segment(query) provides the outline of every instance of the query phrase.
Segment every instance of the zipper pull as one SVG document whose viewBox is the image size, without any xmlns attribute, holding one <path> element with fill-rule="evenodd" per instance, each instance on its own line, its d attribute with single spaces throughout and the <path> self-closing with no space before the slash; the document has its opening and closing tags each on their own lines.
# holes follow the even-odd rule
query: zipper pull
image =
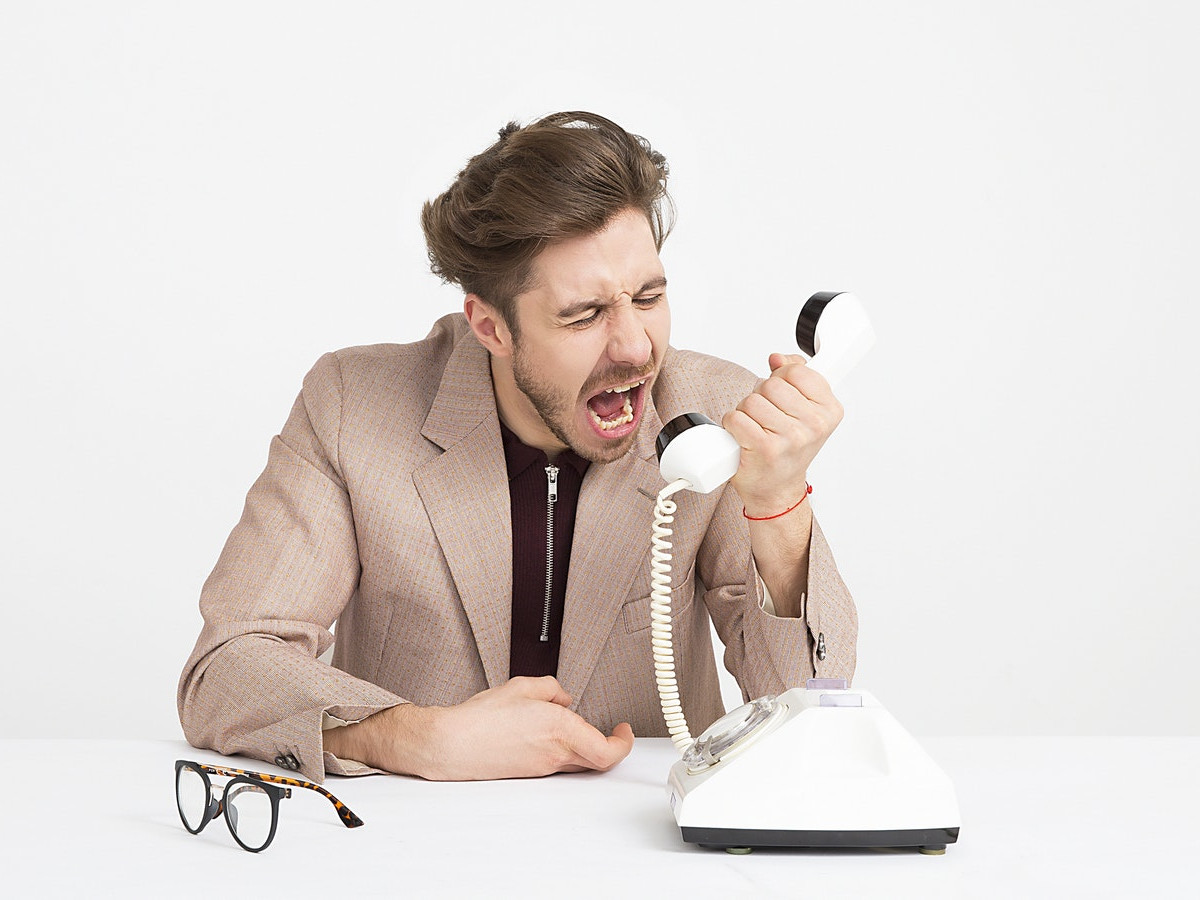
<svg viewBox="0 0 1200 900">
<path fill-rule="evenodd" d="M 549 464 L 545 469 L 548 488 L 546 511 L 546 567 L 545 592 L 541 632 L 539 638 L 540 642 L 548 642 L 552 602 L 554 566 L 554 508 L 557 498 L 557 480 L 559 468 Z"/>
</svg>

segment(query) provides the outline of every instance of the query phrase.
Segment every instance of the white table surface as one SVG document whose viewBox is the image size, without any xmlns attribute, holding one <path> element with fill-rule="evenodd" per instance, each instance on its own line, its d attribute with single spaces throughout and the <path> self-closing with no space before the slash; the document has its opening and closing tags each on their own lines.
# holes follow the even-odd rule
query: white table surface
<svg viewBox="0 0 1200 900">
<path fill-rule="evenodd" d="M 675 753 L 666 739 L 639 739 L 631 756 L 610 773 L 555 776 L 536 780 L 441 785 L 403 777 L 330 778 L 325 785 L 364 819 L 364 828 L 345 829 L 324 797 L 298 789 L 283 805 L 276 841 L 260 855 L 237 848 L 222 822 L 213 822 L 197 837 L 184 831 L 173 803 L 173 762 L 178 757 L 291 775 L 267 764 L 195 750 L 182 741 L 0 740 L 7 801 L 0 822 L 0 892 L 7 897 L 475 897 L 786 896 L 820 898 L 1200 898 L 1200 738 L 928 738 L 921 741 L 956 783 L 963 820 L 959 841 L 938 858 L 907 851 L 761 851 L 741 857 L 683 844 L 667 804 L 664 780 Z"/>
</svg>

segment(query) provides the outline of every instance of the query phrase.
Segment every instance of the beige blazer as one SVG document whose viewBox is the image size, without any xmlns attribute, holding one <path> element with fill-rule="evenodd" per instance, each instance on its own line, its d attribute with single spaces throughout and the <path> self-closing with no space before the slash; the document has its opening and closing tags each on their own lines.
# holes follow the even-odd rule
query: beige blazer
<svg viewBox="0 0 1200 900">
<path fill-rule="evenodd" d="M 511 533 L 507 475 L 487 355 L 459 314 L 443 317 L 421 343 L 351 348 L 324 355 L 305 378 L 302 389 L 199 600 L 205 623 L 178 685 L 178 708 L 186 737 L 194 746 L 270 760 L 286 759 L 312 780 L 347 770 L 321 748 L 322 712 L 353 722 L 404 700 L 424 705 L 452 705 L 508 679 L 510 635 Z M 634 447 L 618 462 L 590 466 L 582 486 L 564 610 L 558 677 L 578 713 L 606 733 L 625 720 L 639 736 L 665 735 L 651 664 L 649 547 L 655 497 L 662 486 L 653 444 L 662 422 L 686 411 L 701 411 L 717 421 L 756 385 L 756 376 L 726 361 L 669 349 Z M 814 524 L 804 619 L 780 619 L 765 612 L 737 492 L 730 489 L 707 495 L 679 493 L 674 538 L 674 629 L 684 711 L 694 734 L 723 713 L 708 623 L 709 615 L 726 645 L 725 662 L 748 698 L 782 691 L 815 675 L 852 677 L 858 618 L 820 529 Z M 333 666 L 317 659 L 334 642 Z M 822 661 L 814 651 L 819 634 L 827 652 Z"/>
</svg>

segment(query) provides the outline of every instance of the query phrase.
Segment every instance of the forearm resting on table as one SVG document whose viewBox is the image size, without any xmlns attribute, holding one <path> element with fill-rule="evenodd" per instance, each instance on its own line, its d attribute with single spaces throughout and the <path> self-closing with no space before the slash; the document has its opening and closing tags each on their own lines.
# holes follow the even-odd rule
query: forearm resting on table
<svg viewBox="0 0 1200 900">
<path fill-rule="evenodd" d="M 324 732 L 325 750 L 340 758 L 352 759 L 382 770 L 434 780 L 480 780 L 516 777 L 538 777 L 558 772 L 609 769 L 626 757 L 633 747 L 633 734 L 628 723 L 618 724 L 608 738 L 570 709 L 571 699 L 554 677 L 515 677 L 497 687 L 484 690 L 458 705 L 421 707 L 408 703 L 381 711 L 359 722 Z"/>
<path fill-rule="evenodd" d="M 791 513 L 776 519 L 749 522 L 753 555 L 758 572 L 774 606 L 774 615 L 783 618 L 796 618 L 801 615 L 803 598 L 807 590 L 809 559 L 813 517 L 807 502 Z"/>
<path fill-rule="evenodd" d="M 351 760 L 392 773 L 426 777 L 428 759 L 427 738 L 433 710 L 410 703 L 402 703 L 369 716 L 358 722 L 326 729 L 322 733 L 324 750 L 343 760 Z"/>
</svg>

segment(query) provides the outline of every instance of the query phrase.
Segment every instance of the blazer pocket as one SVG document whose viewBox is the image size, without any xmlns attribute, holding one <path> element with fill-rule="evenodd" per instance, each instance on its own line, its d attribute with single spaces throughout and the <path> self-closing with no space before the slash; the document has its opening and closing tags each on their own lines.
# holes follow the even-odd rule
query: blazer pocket
<svg viewBox="0 0 1200 900">
<path fill-rule="evenodd" d="M 633 633 L 649 628 L 651 624 L 650 611 L 650 595 L 629 600 L 622 605 L 622 617 L 626 632 Z M 670 599 L 672 618 L 677 617 L 681 613 L 689 609 L 694 600 L 694 572 L 695 560 L 682 580 L 672 579 Z"/>
</svg>

